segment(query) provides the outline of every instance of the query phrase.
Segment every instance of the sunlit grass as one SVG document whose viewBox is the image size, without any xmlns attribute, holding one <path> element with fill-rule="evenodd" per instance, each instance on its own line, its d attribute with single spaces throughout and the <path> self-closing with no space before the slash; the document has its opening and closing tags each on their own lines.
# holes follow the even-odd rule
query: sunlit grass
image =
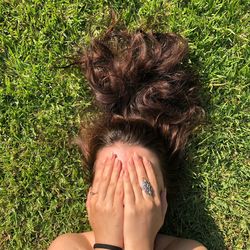
<svg viewBox="0 0 250 250">
<path fill-rule="evenodd" d="M 89 229 L 85 207 L 85 196 L 88 186 L 83 177 L 80 156 L 76 148 L 70 145 L 70 140 L 77 134 L 81 118 L 91 103 L 91 95 L 86 83 L 77 70 L 61 69 L 54 66 L 67 64 L 64 57 L 73 54 L 77 46 L 89 41 L 90 34 L 97 35 L 106 27 L 109 8 L 105 1 L 30 1 L 8 1 L 0 0 L 0 7 L 0 216 L 0 249 L 45 249 L 57 235 L 67 232 L 80 232 Z M 188 149 L 186 187 L 182 194 L 178 195 L 176 203 L 172 205 L 163 231 L 179 236 L 199 240 L 210 249 L 248 249 L 247 240 L 249 236 L 249 157 L 250 148 L 249 109 L 249 24 L 248 1 L 151 1 L 108 1 L 121 16 L 124 23 L 131 29 L 141 27 L 165 32 L 172 31 L 180 33 L 188 39 L 190 46 L 190 61 L 200 74 L 204 95 L 204 104 L 207 115 L 206 125 L 193 137 Z"/>
</svg>

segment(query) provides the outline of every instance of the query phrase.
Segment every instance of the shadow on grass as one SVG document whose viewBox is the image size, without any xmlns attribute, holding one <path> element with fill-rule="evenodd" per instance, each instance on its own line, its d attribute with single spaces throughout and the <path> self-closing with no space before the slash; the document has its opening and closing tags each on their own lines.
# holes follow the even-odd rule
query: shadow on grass
<svg viewBox="0 0 250 250">
<path fill-rule="evenodd" d="M 197 161 L 192 160 L 192 156 L 196 150 L 197 141 L 191 139 L 191 146 L 187 153 L 186 162 L 178 170 L 176 178 L 179 188 L 179 190 L 175 196 L 168 197 L 169 201 L 168 210 L 163 227 L 161 228 L 160 232 L 170 235 L 185 238 L 197 240 L 206 246 L 210 250 L 222 250 L 226 249 L 222 233 L 207 209 L 206 200 L 205 188 L 202 188 L 202 183 L 205 181 L 198 177 L 202 171 Z M 205 86 L 201 87 L 200 95 L 202 96 L 201 101 L 201 106 L 206 108 L 206 118 L 204 121 L 203 125 L 208 126 L 212 123 L 208 118 L 214 107 L 211 103 L 211 99 Z M 197 72 L 197 76 L 202 82 L 206 82 L 207 78 L 203 75 L 203 80 L 199 75 L 200 69 L 204 66 L 199 63 L 199 61 L 193 53 L 190 57 L 195 64 L 194 72 Z"/>
<path fill-rule="evenodd" d="M 167 215 L 165 219 L 165 223 L 160 231 L 162 233 L 179 237 L 193 239 L 198 241 L 205 245 L 210 250 L 221 250 L 226 249 L 222 234 L 206 207 L 205 196 L 204 190 L 201 189 L 202 180 L 196 179 L 193 178 L 193 173 L 199 174 L 199 168 L 190 166 L 196 166 L 189 161 L 181 170 L 178 174 L 180 178 L 179 180 L 182 186 L 180 192 L 175 197 L 170 200 Z M 201 91 L 202 101 L 202 106 L 207 108 L 208 110 L 212 108 L 206 89 Z M 205 66 L 200 65 L 198 56 L 193 53 L 190 56 L 195 65 L 194 72 L 202 72 L 199 70 Z M 90 113 L 89 118 L 97 111 L 94 104 L 79 115 L 86 118 L 86 113 Z M 204 78 L 208 77 L 203 75 Z"/>
<path fill-rule="evenodd" d="M 201 181 L 192 179 L 191 171 L 197 173 L 198 171 L 194 169 L 190 169 L 188 165 L 181 171 L 182 177 L 182 187 L 180 191 L 175 198 L 170 200 L 167 214 L 165 220 L 165 224 L 161 229 L 161 233 L 180 237 L 185 238 L 193 239 L 198 241 L 205 245 L 208 249 L 217 250 L 221 250 L 226 249 L 224 242 L 223 237 L 220 231 L 212 217 L 209 213 L 206 208 L 206 204 L 204 199 L 205 195 L 203 191 L 199 188 Z"/>
</svg>

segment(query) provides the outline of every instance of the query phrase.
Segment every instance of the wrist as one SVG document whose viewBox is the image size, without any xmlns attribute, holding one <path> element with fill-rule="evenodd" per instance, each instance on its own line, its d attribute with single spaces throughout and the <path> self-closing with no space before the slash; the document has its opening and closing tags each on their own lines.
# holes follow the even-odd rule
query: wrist
<svg viewBox="0 0 250 250">
<path fill-rule="evenodd" d="M 145 241 L 145 238 L 144 240 L 137 242 L 133 242 L 125 243 L 124 245 L 124 249 L 127 250 L 153 250 L 154 248 L 154 241 Z"/>
</svg>

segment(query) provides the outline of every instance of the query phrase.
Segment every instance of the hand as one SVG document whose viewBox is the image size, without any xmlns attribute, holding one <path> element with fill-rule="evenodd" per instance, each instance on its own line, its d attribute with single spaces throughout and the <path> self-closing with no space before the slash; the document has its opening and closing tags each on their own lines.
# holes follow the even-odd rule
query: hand
<svg viewBox="0 0 250 250">
<path fill-rule="evenodd" d="M 128 166 L 123 176 L 124 182 L 124 244 L 126 250 L 133 249 L 141 249 L 145 250 L 154 248 L 154 243 L 157 233 L 164 222 L 165 215 L 167 210 L 166 189 L 160 194 L 156 179 L 151 162 L 145 158 L 141 158 L 135 154 L 132 158 L 128 160 Z M 154 192 L 153 196 L 148 195 L 140 186 L 143 179 L 148 180 L 152 185 Z"/>
<path fill-rule="evenodd" d="M 123 186 L 121 166 L 121 161 L 117 159 L 115 155 L 113 155 L 106 159 L 104 163 L 96 165 L 96 171 L 93 186 L 90 190 L 88 194 L 87 203 L 87 210 L 89 218 L 90 224 L 94 232 L 95 238 L 95 243 L 103 243 L 118 246 L 123 248 Z"/>
</svg>

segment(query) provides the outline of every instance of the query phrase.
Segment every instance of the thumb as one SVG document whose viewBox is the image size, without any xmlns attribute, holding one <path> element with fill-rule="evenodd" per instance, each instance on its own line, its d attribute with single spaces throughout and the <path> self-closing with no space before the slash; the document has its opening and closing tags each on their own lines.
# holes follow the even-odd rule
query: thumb
<svg viewBox="0 0 250 250">
<path fill-rule="evenodd" d="M 92 187 L 90 187 L 87 195 L 86 205 L 87 209 L 88 215 L 90 214 L 90 193 L 92 189 Z"/>
<path fill-rule="evenodd" d="M 91 207 L 90 202 L 91 196 L 90 192 L 91 194 L 92 187 L 90 187 L 87 195 L 86 205 L 88 217 L 89 223 L 91 227 L 92 228 L 93 228 L 92 225 L 91 211 Z"/>
<path fill-rule="evenodd" d="M 168 205 L 167 200 L 167 193 L 166 186 L 163 191 L 161 193 L 161 198 L 162 210 L 162 214 L 163 220 L 164 220 L 167 210 Z"/>
</svg>

